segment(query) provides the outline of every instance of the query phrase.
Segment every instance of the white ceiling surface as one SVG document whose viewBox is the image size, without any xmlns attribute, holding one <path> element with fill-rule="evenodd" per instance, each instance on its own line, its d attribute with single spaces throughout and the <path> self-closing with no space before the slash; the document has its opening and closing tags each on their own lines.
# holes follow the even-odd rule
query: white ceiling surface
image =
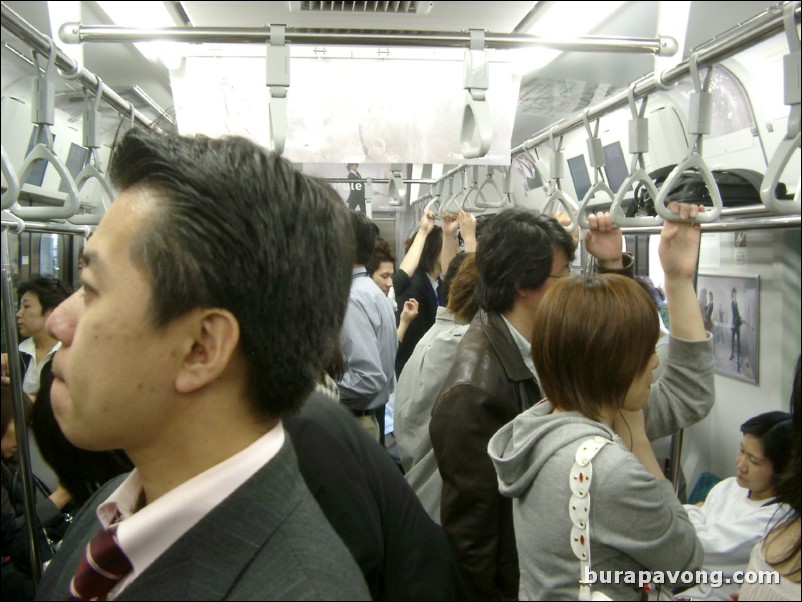
<svg viewBox="0 0 802 602">
<path fill-rule="evenodd" d="M 427 13 L 410 15 L 390 13 L 364 14 L 353 12 L 298 13 L 289 9 L 298 2 L 230 2 L 186 1 L 180 3 L 195 27 L 256 27 L 279 23 L 294 27 L 329 29 L 368 29 L 454 31 L 482 28 L 490 32 L 511 33 L 535 6 L 537 2 L 431 2 Z M 573 113 L 654 69 L 654 59 L 649 55 L 606 54 L 565 52 L 548 65 L 524 79 L 511 142 L 515 146 L 566 114 Z M 127 99 L 133 101 L 139 110 L 155 119 L 158 114 L 128 92 L 135 83 L 170 113 L 173 106 L 169 75 L 165 67 L 148 60 L 131 44 L 84 44 L 85 66 Z M 691 5 L 685 52 L 753 16 L 776 2 L 748 1 L 723 3 L 694 1 Z M 671 2 L 627 2 L 610 18 L 598 24 L 589 34 L 652 37 L 656 35 L 659 4 L 670 7 Z M 46 1 L 11 1 L 5 3 L 42 32 L 52 36 Z M 31 75 L 31 68 L 4 48 L 2 54 L 3 90 L 12 82 Z M 83 24 L 112 23 L 96 2 L 81 2 Z M 3 39 L 30 57 L 30 52 L 3 29 Z M 76 100 L 75 95 L 62 94 L 58 105 Z"/>
</svg>

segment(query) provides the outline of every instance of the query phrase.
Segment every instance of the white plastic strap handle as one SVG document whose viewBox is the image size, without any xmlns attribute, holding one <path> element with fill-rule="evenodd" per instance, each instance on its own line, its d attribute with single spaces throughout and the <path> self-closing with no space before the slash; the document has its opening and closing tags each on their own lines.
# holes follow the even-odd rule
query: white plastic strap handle
<svg viewBox="0 0 802 602">
<path fill-rule="evenodd" d="M 287 96 L 290 83 L 290 62 L 289 49 L 286 45 L 285 40 L 286 25 L 270 25 L 270 38 L 267 51 L 266 70 L 266 85 L 270 90 L 269 107 L 269 119 L 270 137 L 273 151 L 280 154 L 284 151 L 288 127 L 287 108 Z"/>
<path fill-rule="evenodd" d="M 722 203 L 721 195 L 714 177 L 710 169 L 701 156 L 702 139 L 704 134 L 710 132 L 710 120 L 712 108 L 712 95 L 707 91 L 712 77 L 712 66 L 708 71 L 705 83 L 702 85 L 699 75 L 698 64 L 698 56 L 695 52 L 689 59 L 690 72 L 694 82 L 696 92 L 691 95 L 691 105 L 689 131 L 694 137 L 691 143 L 688 156 L 674 168 L 662 185 L 655 201 L 655 207 L 658 213 L 663 219 L 671 221 L 708 223 L 714 221 L 721 215 Z M 714 209 L 699 213 L 695 219 L 684 219 L 669 210 L 666 203 L 675 184 L 687 169 L 694 169 L 699 172 L 709 192 Z"/>
<path fill-rule="evenodd" d="M 563 226 L 569 234 L 576 229 L 578 221 L 578 206 L 577 201 L 563 191 L 562 191 L 559 180 L 563 177 L 563 154 L 561 150 L 557 150 L 562 146 L 562 138 L 561 136 L 559 144 L 555 144 L 553 135 L 554 127 L 550 131 L 550 143 L 553 153 L 550 164 L 550 170 L 551 178 L 549 195 L 543 209 L 543 214 L 552 215 L 555 209 L 557 204 L 561 205 L 569 217 L 571 223 L 567 226 Z"/>
<path fill-rule="evenodd" d="M 34 90 L 38 97 L 33 110 L 33 123 L 38 125 L 47 142 L 36 144 L 23 163 L 18 175 L 22 193 L 30 186 L 24 183 L 38 160 L 50 162 L 67 188 L 66 198 L 62 206 L 50 207 L 24 207 L 15 202 L 10 208 L 11 212 L 22 219 L 61 219 L 70 217 L 78 212 L 80 201 L 74 179 L 62 161 L 56 154 L 53 147 L 53 137 L 49 127 L 54 121 L 55 99 L 55 89 L 51 78 L 55 70 L 55 59 L 59 50 L 51 39 L 48 63 L 43 75 L 34 80 Z M 34 59 L 38 69 L 38 55 L 34 52 Z"/>
<path fill-rule="evenodd" d="M 13 206 L 17 201 L 20 190 L 19 181 L 4 148 L 0 147 L 2 155 L 2 173 L 6 180 L 7 187 L 5 192 L 2 193 L 2 209 L 5 210 Z"/>
<path fill-rule="evenodd" d="M 492 176 L 488 169 L 477 165 L 472 168 L 473 177 L 471 185 L 463 200 L 462 209 L 472 213 L 483 213 L 488 206 L 493 207 L 499 206 L 498 203 L 493 204 L 489 204 L 484 196 L 483 189 L 487 183 L 488 177 L 492 184 Z M 473 206 L 468 203 L 471 192 L 473 195 Z M 486 170 L 486 176 L 483 178 L 481 174 L 482 169 Z M 498 189 L 494 184 L 497 195 L 500 196 Z M 481 184 L 479 180 L 483 180 Z"/>
<path fill-rule="evenodd" d="M 786 136 L 781 141 L 770 162 L 762 182 L 760 192 L 763 203 L 773 214 L 800 214 L 800 190 L 802 190 L 802 177 L 798 178 L 796 192 L 792 200 L 782 200 L 777 198 L 776 192 L 780 179 L 790 160 L 802 143 L 802 136 L 800 132 L 800 122 L 802 118 L 802 92 L 800 88 L 800 70 L 802 70 L 802 58 L 800 39 L 796 30 L 795 13 L 796 3 L 788 3 L 784 8 L 784 21 L 790 52 L 784 56 L 784 80 L 785 87 L 784 96 L 785 104 L 791 106 Z"/>
<path fill-rule="evenodd" d="M 620 187 L 615 195 L 610 211 L 614 223 L 619 226 L 654 226 L 661 225 L 663 220 L 658 216 L 639 216 L 627 217 L 622 208 L 623 199 L 629 190 L 636 184 L 641 184 L 652 200 L 656 200 L 658 194 L 656 185 L 645 169 L 644 153 L 648 152 L 648 119 L 644 117 L 648 97 L 644 98 L 639 111 L 636 104 L 634 93 L 634 82 L 629 88 L 628 94 L 629 104 L 633 116 L 629 123 L 629 150 L 633 155 L 629 175 Z"/>
<path fill-rule="evenodd" d="M 103 90 L 103 81 L 98 77 L 98 85 L 96 95 L 93 103 L 90 108 L 88 95 L 84 95 L 87 102 L 87 109 L 84 115 L 83 129 L 84 133 L 84 146 L 89 149 L 87 160 L 75 180 L 76 188 L 80 193 L 87 182 L 92 179 L 97 180 L 101 187 L 101 202 L 98 206 L 98 211 L 92 213 L 75 215 L 69 218 L 69 222 L 76 225 L 97 225 L 109 207 L 114 198 L 114 192 L 102 168 L 99 157 L 100 139 L 100 131 L 98 123 L 99 111 Z"/>
<path fill-rule="evenodd" d="M 484 30 L 478 29 L 470 29 L 470 47 L 465 54 L 465 65 L 464 78 L 465 100 L 461 132 L 461 151 L 466 160 L 485 156 L 490 148 L 492 140 L 492 124 L 489 105 L 486 99 L 486 92 L 489 87 L 489 64 L 484 39 Z"/>
<path fill-rule="evenodd" d="M 461 208 L 461 204 L 457 199 L 464 194 L 463 190 L 458 190 L 455 194 L 454 189 L 454 175 L 452 175 L 449 180 L 449 193 L 446 201 L 440 204 L 440 215 L 442 216 L 446 213 L 458 213 Z M 450 209 L 453 205 L 454 209 Z"/>
<path fill-rule="evenodd" d="M 605 164 L 602 143 L 598 135 L 600 127 L 600 120 L 596 121 L 595 132 L 591 130 L 589 119 L 589 108 L 583 112 L 583 120 L 588 136 L 587 144 L 589 157 L 591 166 L 595 169 L 595 181 L 583 198 L 582 203 L 577 215 L 579 224 L 582 228 L 587 229 L 591 227 L 585 212 L 590 200 L 594 198 L 596 194 L 601 193 L 609 197 L 611 204 L 614 200 L 615 194 L 604 180 L 601 171 Z"/>
</svg>

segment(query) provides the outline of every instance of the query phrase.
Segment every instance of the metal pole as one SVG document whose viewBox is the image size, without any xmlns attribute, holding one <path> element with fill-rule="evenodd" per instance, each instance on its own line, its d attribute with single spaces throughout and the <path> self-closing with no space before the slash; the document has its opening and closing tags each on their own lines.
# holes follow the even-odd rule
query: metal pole
<svg viewBox="0 0 802 602">
<path fill-rule="evenodd" d="M 58 223 L 34 222 L 24 221 L 24 232 L 37 233 L 47 233 L 73 235 L 87 237 L 91 232 L 90 226 L 73 226 L 66 224 Z M 17 228 L 16 222 L 3 220 L 2 225 L 3 229 L 12 228 Z"/>
<path fill-rule="evenodd" d="M 781 5 L 768 8 L 765 12 L 744 24 L 733 32 L 709 43 L 698 51 L 698 67 L 710 66 L 776 34 L 784 31 L 783 10 Z M 634 89 L 635 98 L 642 98 L 661 89 L 661 85 L 672 84 L 690 73 L 689 61 L 687 60 L 666 72 L 649 74 L 637 80 Z M 552 128 L 545 129 L 512 150 L 510 154 L 514 157 L 546 141 L 552 136 L 558 136 L 584 125 L 582 113 L 571 118 L 559 122 Z M 628 90 L 624 90 L 589 108 L 587 116 L 589 120 L 595 120 L 607 113 L 628 105 Z M 796 20 L 800 19 L 800 7 L 798 2 L 794 13 Z"/>
<path fill-rule="evenodd" d="M 773 216 L 769 217 L 734 221 L 703 223 L 699 224 L 703 233 L 708 232 L 719 232 L 764 229 L 778 229 L 799 228 L 802 224 L 802 218 L 798 215 L 795 216 L 790 215 L 786 216 Z M 645 227 L 629 227 L 621 228 L 622 234 L 629 235 L 659 234 L 662 230 L 662 226 L 649 226 Z"/>
<path fill-rule="evenodd" d="M 23 484 L 26 534 L 28 539 L 33 581 L 36 586 L 41 578 L 42 567 L 38 533 L 38 518 L 35 511 L 35 494 L 31 468 L 27 426 L 25 418 L 22 387 L 23 377 L 22 368 L 18 350 L 18 340 L 12 288 L 12 275 L 8 242 L 9 232 L 4 222 L 2 229 L 2 296 L 9 370 L 13 403 L 13 409 L 16 432 L 20 470 Z"/>
<path fill-rule="evenodd" d="M 39 31 L 4 3 L 1 4 L 2 26 L 33 49 L 46 57 L 49 56 L 51 39 Z M 123 115 L 131 115 L 132 105 L 121 97 L 104 83 L 103 94 L 103 99 L 116 110 Z M 98 83 L 96 75 L 85 69 L 81 69 L 74 78 L 83 88 L 93 93 L 97 91 Z M 56 66 L 63 71 L 70 74 L 75 73 L 78 65 L 72 58 L 58 50 L 55 61 Z M 134 118 L 144 125 L 150 128 L 151 123 L 145 115 L 134 109 Z"/>
<path fill-rule="evenodd" d="M 265 44 L 270 41 L 270 28 L 177 27 L 157 28 L 136 28 L 113 26 L 84 25 L 72 22 L 63 24 L 59 31 L 59 38 L 66 43 L 130 43 L 154 41 L 167 41 L 187 43 L 210 43 Z M 345 30 L 331 29 L 325 30 L 291 27 L 285 29 L 285 42 L 293 44 L 321 45 L 428 47 L 445 47 L 468 48 L 470 44 L 470 32 L 371 30 Z M 672 57 L 678 50 L 678 43 L 673 37 L 643 38 L 588 36 L 570 39 L 520 34 L 486 33 L 484 39 L 486 49 L 508 49 L 532 47 L 544 47 L 568 51 L 653 54 Z"/>
</svg>

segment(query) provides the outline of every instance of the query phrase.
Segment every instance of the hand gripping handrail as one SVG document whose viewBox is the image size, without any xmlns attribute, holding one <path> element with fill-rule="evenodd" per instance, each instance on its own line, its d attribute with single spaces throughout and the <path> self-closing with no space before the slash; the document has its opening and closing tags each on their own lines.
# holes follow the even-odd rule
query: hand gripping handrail
<svg viewBox="0 0 802 602">
<path fill-rule="evenodd" d="M 97 180 L 101 187 L 101 202 L 98 206 L 98 211 L 91 213 L 74 215 L 67 220 L 71 223 L 77 225 L 97 225 L 109 207 L 114 198 L 114 192 L 104 173 L 100 162 L 99 151 L 101 145 L 100 136 L 101 132 L 98 126 L 98 120 L 101 100 L 103 92 L 103 81 L 97 76 L 98 86 L 94 102 L 90 107 L 88 94 L 84 94 L 87 104 L 87 109 L 84 115 L 83 126 L 83 144 L 89 151 L 84 167 L 75 179 L 76 188 L 80 192 L 86 183 L 91 179 Z"/>
<path fill-rule="evenodd" d="M 800 123 L 802 119 L 802 93 L 800 89 L 800 71 L 802 67 L 802 58 L 800 38 L 797 33 L 794 12 L 796 3 L 788 3 L 784 8 L 784 21 L 790 52 L 784 56 L 784 82 L 785 86 L 784 101 L 790 108 L 786 135 L 780 143 L 769 164 L 761 185 L 760 195 L 764 205 L 776 214 L 785 214 L 800 213 L 800 190 L 802 190 L 802 177 L 797 181 L 797 189 L 792 201 L 778 199 L 776 193 L 780 178 L 792 156 L 802 143 L 802 135 L 800 131 Z"/>
<path fill-rule="evenodd" d="M 6 179 L 7 187 L 6 191 L 2 193 L 2 210 L 8 209 L 16 203 L 20 190 L 19 181 L 4 148 L 0 147 L 0 151 L 2 154 L 2 174 Z"/>
<path fill-rule="evenodd" d="M 464 78 L 465 100 L 461 132 L 461 150 L 464 157 L 470 159 L 486 156 L 492 141 L 492 124 L 489 106 L 486 97 L 486 92 L 489 87 L 489 64 L 484 39 L 484 30 L 478 29 L 470 29 L 470 47 L 465 53 L 465 65 Z M 474 144 L 474 138 L 478 136 L 478 140 Z"/>
<path fill-rule="evenodd" d="M 479 184 L 480 176 L 480 170 L 481 166 L 475 165 L 472 169 L 473 176 L 472 183 L 468 189 L 463 199 L 462 208 L 465 211 L 473 213 L 483 213 L 486 209 L 480 206 L 478 201 L 480 197 L 486 202 L 486 200 Z M 472 192 L 474 204 L 470 206 L 468 202 Z"/>
<path fill-rule="evenodd" d="M 543 214 L 552 215 L 556 204 L 562 205 L 570 220 L 570 225 L 564 227 L 567 232 L 571 233 L 576 229 L 578 222 L 578 205 L 575 199 L 565 193 L 560 186 L 560 179 L 564 177 L 563 158 L 563 154 L 562 150 L 557 148 L 562 146 L 562 135 L 559 144 L 555 145 L 553 133 L 554 129 L 553 126 L 550 132 L 550 145 L 553 151 L 550 166 L 550 172 L 551 180 L 549 186 L 549 194 L 546 202 L 543 208 Z"/>
<path fill-rule="evenodd" d="M 477 189 L 477 194 L 474 200 L 475 206 L 482 209 L 493 208 L 501 208 L 508 202 L 511 189 L 507 192 L 507 183 L 511 182 L 510 177 L 510 169 L 505 170 L 505 192 L 502 194 L 497 185 L 493 176 L 493 168 L 489 166 L 485 179 Z M 499 201 L 495 202 L 488 201 L 484 193 L 484 189 L 489 186 L 494 191 L 499 199 Z"/>
<path fill-rule="evenodd" d="M 595 180 L 593 184 L 586 193 L 583 199 L 577 215 L 578 222 L 581 227 L 585 229 L 590 229 L 591 225 L 585 215 L 585 211 L 591 199 L 593 199 L 597 193 L 604 193 L 609 197 L 611 202 L 614 202 L 615 194 L 610 188 L 602 176 L 602 169 L 605 164 L 602 142 L 598 135 L 600 127 L 600 120 L 596 119 L 596 125 L 595 132 L 592 131 L 589 121 L 589 109 L 586 109 L 583 114 L 583 120 L 588 136 L 587 144 L 590 163 L 595 170 Z"/>
<path fill-rule="evenodd" d="M 655 207 L 658 214 L 666 220 L 680 222 L 701 222 L 705 223 L 714 221 L 721 215 L 722 203 L 721 195 L 712 172 L 701 156 L 703 136 L 711 131 L 712 111 L 712 94 L 708 91 L 712 77 L 712 66 L 708 71 L 704 84 L 701 83 L 698 67 L 698 53 L 693 53 L 688 61 L 696 92 L 691 95 L 689 122 L 689 132 L 693 137 L 689 149 L 688 156 L 674 168 L 662 185 L 655 201 Z M 712 211 L 700 212 L 695 219 L 684 219 L 670 211 L 665 204 L 674 185 L 687 169 L 694 169 L 698 171 L 707 187 L 713 203 Z"/>
<path fill-rule="evenodd" d="M 273 151 L 280 155 L 284 151 L 287 133 L 288 120 L 287 116 L 288 102 L 287 96 L 290 83 L 290 62 L 289 49 L 286 45 L 285 40 L 286 25 L 271 24 L 266 60 L 266 85 L 269 89 L 270 94 L 269 103 L 269 133 Z"/>
<path fill-rule="evenodd" d="M 55 123 L 55 89 L 51 76 L 55 68 L 55 59 L 58 51 L 54 42 L 50 39 L 50 51 L 47 66 L 43 74 L 39 73 L 38 53 L 34 52 L 34 60 L 39 76 L 34 79 L 33 94 L 34 98 L 32 114 L 32 122 L 40 127 L 40 132 L 43 132 L 46 142 L 37 144 L 28 155 L 23 163 L 18 177 L 21 183 L 25 182 L 38 159 L 51 163 L 68 189 L 65 203 L 60 207 L 24 207 L 15 202 L 9 209 L 17 216 L 24 219 L 56 219 L 67 218 L 77 213 L 80 205 L 80 201 L 73 177 L 53 149 L 53 137 L 49 127 Z M 21 192 L 25 192 L 28 184 L 21 184 Z"/>
<path fill-rule="evenodd" d="M 641 183 L 652 199 L 656 199 L 658 194 L 656 185 L 645 169 L 644 155 L 648 150 L 648 119 L 644 117 L 648 97 L 644 98 L 639 112 L 636 105 L 634 94 L 635 83 L 629 87 L 629 104 L 633 117 L 629 123 L 629 149 L 633 156 L 630 167 L 629 174 L 618 190 L 613 201 L 610 211 L 614 223 L 619 226 L 658 226 L 662 224 L 662 218 L 658 216 L 639 216 L 627 217 L 622 208 L 622 204 L 624 197 L 634 184 Z"/>
</svg>

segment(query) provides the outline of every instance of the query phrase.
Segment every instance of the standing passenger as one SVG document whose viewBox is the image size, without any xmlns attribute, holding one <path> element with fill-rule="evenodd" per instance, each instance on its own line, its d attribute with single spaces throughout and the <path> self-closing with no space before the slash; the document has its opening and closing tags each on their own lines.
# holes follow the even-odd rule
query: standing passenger
<svg viewBox="0 0 802 602">
<path fill-rule="evenodd" d="M 298 408 L 315 385 L 338 335 L 350 283 L 353 246 L 347 210 L 327 185 L 294 171 L 289 163 L 244 139 L 167 136 L 132 129 L 115 151 L 110 177 L 120 193 L 83 251 L 82 289 L 51 314 L 47 327 L 64 345 L 54 358 L 51 398 L 54 412 L 66 436 L 76 445 L 92 450 L 123 449 L 137 468 L 124 480 L 111 481 L 82 509 L 40 584 L 39 599 L 308 599 L 367 599 L 368 593 L 357 566 L 314 502 L 298 471 L 296 458 L 280 419 Z M 84 557 L 87 549 L 95 565 L 115 579 L 101 576 Z"/>
<path fill-rule="evenodd" d="M 384 439 L 384 410 L 394 386 L 393 367 L 397 346 L 395 321 L 391 304 L 383 292 L 369 276 L 365 266 L 371 261 L 375 242 L 375 226 L 363 213 L 351 212 L 353 228 L 356 244 L 356 258 L 352 272 L 352 281 L 347 309 L 340 336 L 340 347 L 343 353 L 344 367 L 343 375 L 339 383 L 340 399 L 353 413 L 373 438 L 382 443 Z"/>
</svg>

